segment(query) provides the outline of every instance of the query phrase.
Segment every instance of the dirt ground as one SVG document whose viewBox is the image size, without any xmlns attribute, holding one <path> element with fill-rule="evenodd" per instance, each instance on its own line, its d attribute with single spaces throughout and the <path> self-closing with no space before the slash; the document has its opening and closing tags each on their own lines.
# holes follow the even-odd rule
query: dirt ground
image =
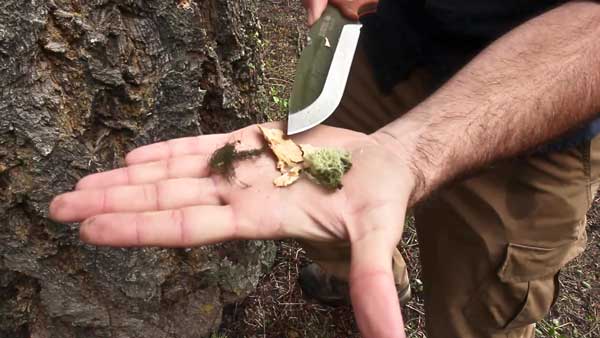
<svg viewBox="0 0 600 338">
<path fill-rule="evenodd" d="M 264 277 L 256 291 L 242 303 L 233 305 L 227 309 L 221 331 L 213 337 L 281 338 L 322 337 L 334 338 L 349 337 L 360 337 L 354 322 L 350 308 L 328 308 L 306 301 L 296 281 L 299 271 L 308 261 L 302 249 L 292 241 L 284 241 L 279 244 L 278 256 L 273 271 Z M 561 295 L 550 316 L 538 325 L 537 337 L 548 338 L 595 338 L 600 336 L 600 201 L 596 201 L 596 207 L 590 212 L 588 229 L 589 243 L 587 251 L 561 272 Z M 289 93 L 294 75 L 295 64 L 305 40 L 305 16 L 298 0 L 261 0 L 260 18 L 263 26 L 262 40 L 265 47 L 267 83 L 271 101 L 269 116 L 274 119 L 285 115 Z M 409 338 L 426 337 L 424 330 L 424 314 L 417 239 L 414 228 L 409 227 L 405 232 L 402 248 L 403 253 L 409 265 L 414 298 L 403 310 Z"/>
</svg>

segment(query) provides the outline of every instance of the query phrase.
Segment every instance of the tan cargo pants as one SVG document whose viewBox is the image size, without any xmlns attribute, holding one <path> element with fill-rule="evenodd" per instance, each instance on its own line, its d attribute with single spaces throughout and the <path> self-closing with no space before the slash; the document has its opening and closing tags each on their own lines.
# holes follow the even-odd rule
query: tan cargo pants
<svg viewBox="0 0 600 338">
<path fill-rule="evenodd" d="M 564 265 L 582 252 L 586 244 L 586 214 L 598 186 L 600 175 L 600 137 L 567 151 L 516 158 L 495 164 L 477 175 L 456 183 L 438 192 L 415 211 L 423 271 L 427 334 L 428 338 L 534 338 L 535 323 L 544 318 L 557 297 L 559 285 L 557 279 L 558 272 Z M 415 71 L 410 78 L 396 86 L 391 94 L 384 95 L 378 90 L 363 51 L 358 49 L 342 104 L 326 124 L 367 132 L 372 132 L 399 116 L 430 94 L 426 71 Z M 309 255 L 327 271 L 340 278 L 347 278 L 349 266 L 350 252 L 345 244 L 332 244 L 302 243 Z M 408 283 L 405 263 L 398 251 L 394 258 L 394 271 L 399 290 Z"/>
</svg>

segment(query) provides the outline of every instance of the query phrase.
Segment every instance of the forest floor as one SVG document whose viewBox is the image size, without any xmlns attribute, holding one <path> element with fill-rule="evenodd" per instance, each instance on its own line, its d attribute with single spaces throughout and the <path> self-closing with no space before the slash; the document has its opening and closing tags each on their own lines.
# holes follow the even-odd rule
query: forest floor
<svg viewBox="0 0 600 338">
<path fill-rule="evenodd" d="M 221 330 L 215 337 L 282 338 L 324 337 L 328 338 L 359 337 L 350 307 L 329 308 L 305 300 L 297 283 L 298 273 L 303 266 L 309 263 L 303 250 L 293 241 L 281 241 L 278 246 L 278 254 L 272 272 L 263 277 L 256 291 L 243 302 L 229 307 L 226 312 Z M 549 317 L 537 326 L 537 338 L 591 338 L 600 337 L 600 200 L 596 205 L 590 212 L 588 228 L 589 244 L 586 252 L 566 267 L 560 275 L 561 294 Z M 259 15 L 263 28 L 262 38 L 265 49 L 266 84 L 270 101 L 269 116 L 274 119 L 285 115 L 297 59 L 304 44 L 306 34 L 305 15 L 299 0 L 265 0 L 259 2 Z M 424 311 L 418 245 L 414 228 L 410 226 L 406 229 L 401 249 L 409 267 L 414 298 L 403 310 L 408 338 L 424 337 Z"/>
</svg>

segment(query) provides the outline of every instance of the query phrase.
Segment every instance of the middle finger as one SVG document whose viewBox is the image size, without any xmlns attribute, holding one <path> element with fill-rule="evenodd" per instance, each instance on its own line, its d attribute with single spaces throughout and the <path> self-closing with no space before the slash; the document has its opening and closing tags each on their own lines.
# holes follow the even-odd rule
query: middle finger
<svg viewBox="0 0 600 338">
<path fill-rule="evenodd" d="M 167 210 L 197 205 L 218 205 L 222 204 L 220 195 L 213 180 L 209 178 L 185 178 L 166 180 L 148 184 L 110 187 L 103 189 L 94 189 L 80 190 L 66 193 L 55 198 L 50 205 L 50 211 L 53 218 L 60 222 L 76 222 L 99 214 L 119 212 L 137 212 Z"/>
</svg>

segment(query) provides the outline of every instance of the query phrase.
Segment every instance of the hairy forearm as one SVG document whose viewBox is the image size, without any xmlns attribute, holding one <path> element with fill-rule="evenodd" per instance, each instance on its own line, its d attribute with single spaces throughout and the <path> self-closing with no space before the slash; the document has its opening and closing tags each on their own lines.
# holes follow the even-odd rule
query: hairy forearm
<svg viewBox="0 0 600 338">
<path fill-rule="evenodd" d="M 590 2 L 578 2 L 564 5 L 529 21 L 493 43 L 428 99 L 400 118 L 376 132 L 375 136 L 411 165 L 416 181 L 412 202 L 417 202 L 433 190 L 457 176 L 480 168 L 493 161 L 519 154 L 577 127 L 596 116 L 600 111 L 600 5 Z"/>
</svg>

